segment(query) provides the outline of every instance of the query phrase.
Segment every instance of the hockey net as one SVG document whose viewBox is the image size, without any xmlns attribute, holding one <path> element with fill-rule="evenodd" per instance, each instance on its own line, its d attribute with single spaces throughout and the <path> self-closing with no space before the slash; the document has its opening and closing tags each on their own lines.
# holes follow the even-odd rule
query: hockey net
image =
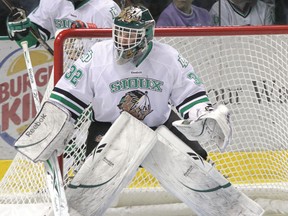
<svg viewBox="0 0 288 216">
<path fill-rule="evenodd" d="M 288 198 L 288 139 L 288 115 L 287 111 L 288 95 L 288 28 L 284 26 L 267 26 L 261 27 L 170 28 L 162 29 L 156 29 L 156 39 L 174 46 L 193 65 L 195 70 L 205 83 L 209 97 L 213 104 L 225 104 L 230 108 L 233 127 L 233 140 L 224 153 L 220 153 L 215 145 L 209 144 L 202 144 L 209 153 L 209 158 L 215 162 L 217 169 L 231 181 L 237 188 L 262 205 L 266 210 L 266 214 L 272 212 L 288 214 L 287 206 Z M 141 168 L 129 186 L 124 189 L 120 197 L 108 211 L 105 215 L 192 215 L 191 210 L 172 195 L 167 193 L 153 176 Z M 18 153 L 0 184 L 0 208 L 5 210 L 11 206 L 18 206 L 24 209 L 42 206 L 43 213 L 49 211 L 50 199 L 46 185 L 44 169 L 42 163 L 34 164 Z M 83 30 L 75 29 L 62 31 L 55 40 L 54 82 L 49 83 L 46 94 L 46 100 L 54 85 L 61 76 L 85 50 L 85 46 L 98 40 L 111 37 L 111 30 L 89 29 Z M 89 116 L 89 107 L 82 116 L 74 133 L 73 139 L 67 144 L 63 159 L 63 175 L 65 186 L 73 178 L 85 158 L 85 142 L 90 121 Z"/>
</svg>

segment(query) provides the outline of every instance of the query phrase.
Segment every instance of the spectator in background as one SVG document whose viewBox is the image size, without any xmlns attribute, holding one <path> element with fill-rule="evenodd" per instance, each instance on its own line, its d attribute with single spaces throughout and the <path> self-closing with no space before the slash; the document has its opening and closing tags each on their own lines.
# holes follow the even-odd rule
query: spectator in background
<svg viewBox="0 0 288 216">
<path fill-rule="evenodd" d="M 277 0 L 275 3 L 275 24 L 280 25 L 287 25 L 288 23 L 288 1 L 286 0 Z"/>
<path fill-rule="evenodd" d="M 274 24 L 274 11 L 272 6 L 262 1 L 258 0 L 220 0 L 214 4 L 211 9 L 210 13 L 213 19 L 214 25 L 228 26 L 239 25 L 241 26 L 246 25 L 270 25 Z M 219 5 L 221 6 L 219 10 Z"/>
<path fill-rule="evenodd" d="M 260 0 L 272 6 L 276 5 L 275 4 L 275 0 L 264 0 Z M 276 1 L 280 1 L 278 0 L 276 0 Z"/>
<path fill-rule="evenodd" d="M 198 7 L 194 5 L 192 5 L 193 0 L 173 0 L 163 11 L 160 15 L 156 25 L 157 27 L 170 26 L 211 26 L 212 24 L 212 19 L 209 13 L 206 9 Z"/>
<path fill-rule="evenodd" d="M 158 18 L 159 20 L 160 15 L 165 8 L 170 4 L 172 0 L 142 0 L 144 6 L 148 8 L 152 15 L 155 21 L 157 22 Z"/>
<path fill-rule="evenodd" d="M 210 10 L 212 6 L 217 0 L 194 0 L 193 3 L 193 5 L 203 8 L 204 8 L 209 11 Z"/>
</svg>

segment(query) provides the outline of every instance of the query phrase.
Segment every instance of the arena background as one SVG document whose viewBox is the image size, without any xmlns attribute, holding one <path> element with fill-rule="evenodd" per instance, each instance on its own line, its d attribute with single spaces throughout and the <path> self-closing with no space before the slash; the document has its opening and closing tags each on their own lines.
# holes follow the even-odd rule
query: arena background
<svg viewBox="0 0 288 216">
<path fill-rule="evenodd" d="M 30 88 L 27 86 L 28 80 L 27 73 L 24 60 L 22 55 L 22 51 L 14 41 L 10 41 L 7 36 L 6 24 L 5 24 L 9 11 L 4 4 L 0 0 L 0 121 L 0 179 L 4 174 L 10 163 L 16 153 L 12 145 L 19 135 L 31 121 L 35 115 L 35 107 L 32 106 L 32 97 Z M 30 51 L 32 62 L 36 76 L 36 81 L 38 82 L 40 93 L 44 93 L 45 88 L 53 66 L 53 59 L 43 48 L 38 48 Z M 275 9 L 276 24 L 285 24 L 288 15 L 285 5 L 288 1 L 284 0 L 276 0 Z M 39 4 L 39 0 L 10 0 L 17 7 L 24 8 L 28 14 Z M 154 7 L 153 14 L 156 20 L 162 9 L 172 0 L 145 0 L 146 4 Z M 200 6 L 206 7 L 208 10 L 213 1 L 209 0 L 194 0 L 194 3 Z M 49 43 L 53 48 L 53 39 Z"/>
</svg>

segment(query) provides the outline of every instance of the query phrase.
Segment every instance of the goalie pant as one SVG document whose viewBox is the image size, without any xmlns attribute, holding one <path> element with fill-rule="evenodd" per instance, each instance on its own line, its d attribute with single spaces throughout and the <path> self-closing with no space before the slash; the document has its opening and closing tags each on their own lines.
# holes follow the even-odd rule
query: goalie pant
<svg viewBox="0 0 288 216">
<path fill-rule="evenodd" d="M 88 157 L 81 168 L 72 181 L 67 190 L 67 195 L 69 206 L 73 207 L 73 211 L 81 215 L 88 216 L 96 215 L 101 216 L 118 197 L 123 188 L 127 186 L 135 174 L 140 164 L 153 174 L 159 180 L 162 185 L 190 207 L 194 211 L 199 215 L 211 216 L 226 215 L 258 216 L 263 213 L 263 209 L 256 203 L 237 190 L 216 170 L 186 145 L 170 131 L 164 126 L 159 127 L 155 132 L 132 116 L 124 111 L 106 134 L 100 142 L 98 146 Z"/>
<path fill-rule="evenodd" d="M 88 135 L 86 143 L 86 156 L 88 156 L 93 150 L 93 149 L 97 147 L 101 139 L 109 129 L 110 128 L 112 124 L 109 122 L 104 122 L 94 121 L 93 123 L 92 121 L 88 131 Z M 168 119 L 164 124 L 169 130 L 179 138 L 188 146 L 205 160 L 207 159 L 207 152 L 201 146 L 198 141 L 189 140 L 186 136 L 177 129 L 171 124 L 175 121 L 180 120 L 179 116 L 172 110 Z M 158 128 L 152 128 L 151 129 L 155 130 Z"/>
</svg>

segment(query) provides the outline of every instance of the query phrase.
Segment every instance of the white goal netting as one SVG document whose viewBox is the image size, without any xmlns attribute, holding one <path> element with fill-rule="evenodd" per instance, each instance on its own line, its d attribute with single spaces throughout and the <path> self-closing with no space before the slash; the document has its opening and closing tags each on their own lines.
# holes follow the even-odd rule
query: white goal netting
<svg viewBox="0 0 288 216">
<path fill-rule="evenodd" d="M 220 28 L 160 29 L 156 30 L 156 39 L 169 44 L 179 50 L 182 55 L 188 59 L 205 84 L 211 101 L 215 104 L 223 103 L 230 108 L 233 127 L 233 140 L 224 153 L 220 153 L 215 145 L 204 145 L 205 149 L 209 152 L 209 156 L 216 164 L 217 169 L 223 173 L 238 188 L 250 197 L 260 203 L 266 210 L 265 216 L 272 212 L 288 214 L 287 206 L 288 198 L 288 123 L 288 72 L 288 28 L 272 26 L 274 27 L 246 27 Z M 121 196 L 108 211 L 106 215 L 189 215 L 193 214 L 185 205 L 161 188 L 157 180 L 143 169 L 140 169 L 129 186 L 124 189 Z M 43 204 L 46 208 L 50 205 L 50 199 L 45 182 L 45 176 L 42 164 L 34 164 L 18 154 L 0 184 L 0 210 L 12 206 L 27 206 L 23 209 Z M 83 44 L 90 43 L 91 38 L 95 40 L 112 35 L 110 30 L 82 30 L 66 31 L 58 37 L 55 46 L 55 70 L 54 75 L 57 80 L 62 74 L 63 70 L 67 69 L 79 55 L 78 51 L 85 52 L 82 48 L 82 37 L 86 38 Z M 70 140 L 64 153 L 63 168 L 63 173 L 65 185 L 72 179 L 85 158 L 85 141 L 89 124 L 89 108 L 87 112 L 83 114 L 74 138 Z M 47 89 L 47 96 L 53 87 L 53 81 Z M 43 208 L 43 212 L 50 210 Z"/>
</svg>

